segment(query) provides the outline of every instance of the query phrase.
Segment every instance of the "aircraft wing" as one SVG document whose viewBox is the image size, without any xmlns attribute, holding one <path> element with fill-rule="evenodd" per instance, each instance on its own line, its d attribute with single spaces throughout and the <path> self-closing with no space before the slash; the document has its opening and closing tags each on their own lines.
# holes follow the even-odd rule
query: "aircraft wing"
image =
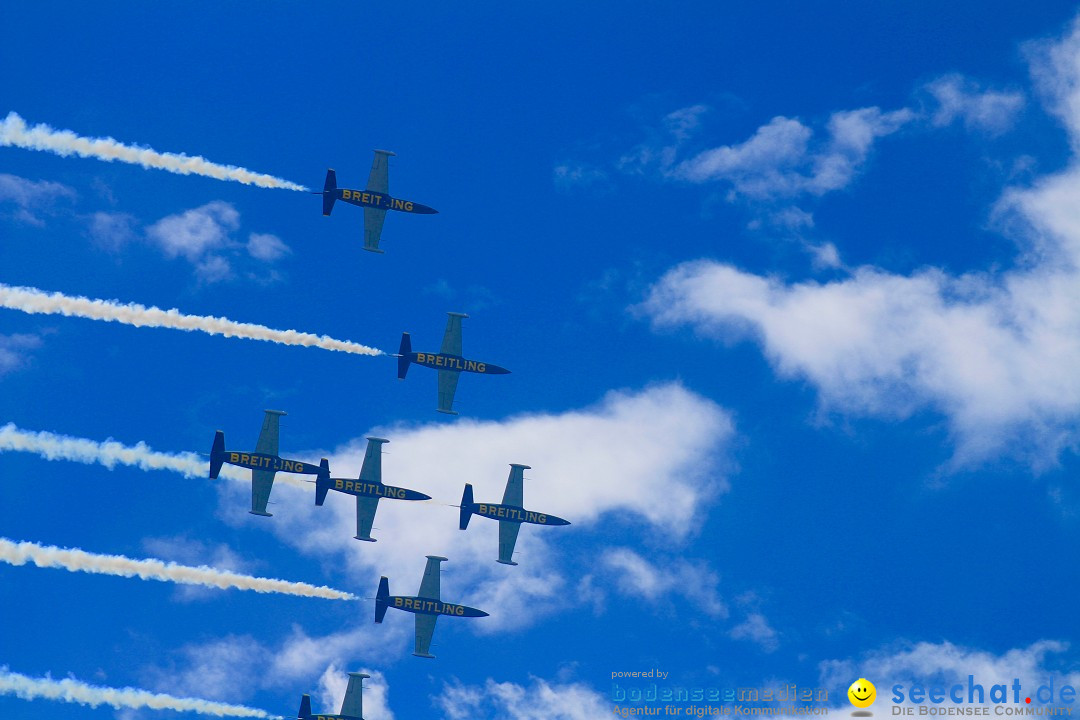
<svg viewBox="0 0 1080 720">
<path fill-rule="evenodd" d="M 462 352 L 462 331 L 461 320 L 469 316 L 463 314 L 450 312 L 440 351 L 441 354 L 461 356 Z"/>
<path fill-rule="evenodd" d="M 379 501 L 379 497 L 374 497 L 356 496 L 356 503 L 357 525 L 357 537 L 360 539 L 371 539 L 370 534 Z"/>
<path fill-rule="evenodd" d="M 518 507 L 523 507 L 523 469 L 531 469 L 527 466 L 516 464 L 512 464 L 506 487 L 503 495 L 502 504 Z"/>
<path fill-rule="evenodd" d="M 415 614 L 415 639 L 414 654 L 418 656 L 431 658 L 435 656 L 430 654 L 430 646 L 438 615 L 419 614 Z"/>
<path fill-rule="evenodd" d="M 365 455 L 361 471 L 359 477 L 360 480 L 376 483 L 382 483 L 381 462 L 381 446 L 389 441 L 381 438 L 369 437 Z"/>
<path fill-rule="evenodd" d="M 276 456 L 278 455 L 279 447 L 279 422 L 280 416 L 285 414 L 284 412 L 272 410 L 265 410 L 264 420 L 257 443 L 255 452 Z"/>
<path fill-rule="evenodd" d="M 371 676 L 361 673 L 349 673 L 349 680 L 339 715 L 355 718 L 362 718 L 362 680 Z"/>
<path fill-rule="evenodd" d="M 388 157 L 394 153 L 382 150 L 375 150 L 373 163 L 366 189 L 372 191 L 388 194 Z"/>
<path fill-rule="evenodd" d="M 452 414 L 457 414 L 452 408 L 454 398 L 460 376 L 459 372 L 443 370 L 438 370 L 438 404 L 437 409 L 441 412 Z"/>
<path fill-rule="evenodd" d="M 364 207 L 364 249 L 375 252 L 382 252 L 378 248 L 381 237 L 381 232 L 387 211 L 380 209 L 368 207 Z"/>
<path fill-rule="evenodd" d="M 267 515 L 266 508 L 274 480 L 275 472 L 266 470 L 260 470 L 252 469 L 252 513 L 262 515 Z"/>
<path fill-rule="evenodd" d="M 506 564 L 516 564 L 512 559 L 513 552 L 521 525 L 515 522 L 499 521 L 499 562 Z"/>
<path fill-rule="evenodd" d="M 427 560 L 427 564 L 418 593 L 418 597 L 428 599 L 440 600 L 440 585 L 441 563 L 445 558 L 434 556 L 428 556 Z"/>
</svg>

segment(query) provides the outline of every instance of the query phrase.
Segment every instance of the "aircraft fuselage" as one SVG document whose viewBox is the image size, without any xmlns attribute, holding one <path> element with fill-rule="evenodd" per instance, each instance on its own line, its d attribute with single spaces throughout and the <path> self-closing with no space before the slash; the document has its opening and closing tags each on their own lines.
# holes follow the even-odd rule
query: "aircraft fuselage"
<svg viewBox="0 0 1080 720">
<path fill-rule="evenodd" d="M 417 501 L 430 499 L 429 495 L 408 489 L 361 480 L 335 478 L 331 478 L 329 488 L 349 495 Z"/>
<path fill-rule="evenodd" d="M 418 214 L 434 214 L 438 212 L 432 208 L 412 201 L 395 198 L 387 194 L 369 190 L 357 190 L 345 188 L 338 188 L 329 192 L 335 193 L 337 198 L 344 202 L 358 206 L 386 210 L 392 210 Z"/>
<path fill-rule="evenodd" d="M 285 472 L 303 474 L 318 474 L 320 470 L 319 466 L 313 465 L 299 461 L 289 460 L 276 456 L 259 453 L 250 453 L 231 451 L 225 451 L 222 456 L 222 461 L 229 464 L 256 470 L 262 470 L 276 472 Z"/>
<path fill-rule="evenodd" d="M 485 617 L 489 614 L 478 609 L 462 605 L 447 603 L 434 599 L 415 596 L 390 596 L 385 599 L 388 606 L 416 614 L 435 615 L 446 615 L 456 617 Z"/>
<path fill-rule="evenodd" d="M 480 374 L 509 374 L 510 370 L 488 363 L 466 359 L 460 356 L 444 354 L 438 354 L 417 352 L 408 354 L 409 360 L 413 363 L 434 369 L 455 372 L 468 372 Z"/>
<path fill-rule="evenodd" d="M 479 515 L 506 522 L 523 523 L 558 526 L 571 524 L 567 520 L 551 515 L 509 505 L 484 503 L 475 503 L 472 509 L 473 513 Z"/>
</svg>

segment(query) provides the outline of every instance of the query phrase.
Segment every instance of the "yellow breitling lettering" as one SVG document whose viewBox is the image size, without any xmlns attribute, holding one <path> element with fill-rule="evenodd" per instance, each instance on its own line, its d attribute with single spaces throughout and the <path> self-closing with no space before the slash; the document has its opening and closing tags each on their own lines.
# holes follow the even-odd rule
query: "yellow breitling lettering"
<svg viewBox="0 0 1080 720">
<path fill-rule="evenodd" d="M 425 363 L 426 361 L 426 354 L 424 353 L 417 353 L 417 358 L 416 362 L 419 363 Z"/>
<path fill-rule="evenodd" d="M 361 201 L 367 203 L 371 201 L 371 196 L 366 192 L 362 193 L 360 197 Z"/>
<path fill-rule="evenodd" d="M 484 363 L 478 363 L 477 368 L 477 372 L 481 373 L 485 373 L 486 371 L 486 364 Z"/>
<path fill-rule="evenodd" d="M 402 607 L 403 603 L 403 598 L 401 597 L 395 597 L 394 600 L 395 607 Z"/>
<path fill-rule="evenodd" d="M 342 198 L 345 200 L 351 199 L 352 195 L 352 191 L 348 189 L 343 189 L 342 194 Z"/>
<path fill-rule="evenodd" d="M 340 479 L 335 479 L 335 489 L 340 490 L 343 488 L 344 482 Z"/>
<path fill-rule="evenodd" d="M 538 523 L 541 524 L 546 524 L 547 522 L 547 517 L 546 515 L 542 513 L 538 515 Z"/>
<path fill-rule="evenodd" d="M 497 513 L 498 517 L 505 517 L 506 513 L 505 512 L 505 508 L 501 507 L 500 506 Z"/>
<path fill-rule="evenodd" d="M 406 212 L 407 211 L 412 211 L 413 209 L 413 202 L 411 201 L 406 201 L 404 204 Z"/>
<path fill-rule="evenodd" d="M 245 453 L 241 453 L 241 462 L 249 464 L 251 463 L 251 459 L 249 455 Z"/>
<path fill-rule="evenodd" d="M 239 462 L 240 453 L 235 452 L 229 452 L 229 462 L 234 463 Z"/>
</svg>

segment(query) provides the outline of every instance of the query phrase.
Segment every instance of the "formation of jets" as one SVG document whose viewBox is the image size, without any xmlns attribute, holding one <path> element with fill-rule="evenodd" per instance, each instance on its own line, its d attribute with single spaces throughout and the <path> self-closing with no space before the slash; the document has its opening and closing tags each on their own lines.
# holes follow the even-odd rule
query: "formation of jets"
<svg viewBox="0 0 1080 720">
<path fill-rule="evenodd" d="M 433 499 L 425 493 L 383 483 L 381 449 L 389 440 L 369 436 L 361 470 L 357 478 L 333 478 L 326 457 L 318 465 L 279 456 L 279 422 L 282 411 L 266 410 L 254 452 L 226 451 L 223 431 L 216 431 L 210 455 L 210 478 L 217 478 L 223 465 L 228 464 L 251 469 L 251 514 L 270 517 L 267 507 L 276 473 L 281 472 L 315 475 L 315 506 L 323 506 L 331 490 L 356 498 L 356 540 L 376 542 L 371 533 L 380 500 L 424 501 Z M 337 200 L 364 208 L 364 250 L 380 253 L 381 234 L 387 211 L 430 215 L 438 211 L 419 203 L 389 195 L 388 158 L 395 153 L 376 149 L 366 188 L 359 190 L 338 187 L 335 170 L 328 169 L 322 195 L 323 215 L 329 217 Z M 450 311 L 439 353 L 413 352 L 410 333 L 403 332 L 397 357 L 399 379 L 405 379 L 411 364 L 437 371 L 437 411 L 456 416 L 453 404 L 461 373 L 488 375 L 507 374 L 511 371 L 492 363 L 465 358 L 462 354 L 462 320 L 469 316 Z M 417 596 L 390 595 L 388 577 L 381 576 L 375 600 L 375 623 L 382 623 L 388 609 L 395 608 L 415 615 L 415 656 L 433 659 L 430 649 L 437 617 L 487 617 L 488 613 L 473 607 L 442 601 L 440 594 L 441 565 L 448 558 L 429 554 Z M 524 471 L 530 466 L 514 463 L 511 467 L 501 503 L 476 502 L 472 483 L 466 483 L 459 507 L 459 529 L 466 530 L 473 514 L 499 522 L 498 563 L 516 565 L 513 556 L 521 524 L 563 526 L 571 524 L 566 519 L 523 507 Z M 309 695 L 303 695 L 298 720 L 362 720 L 362 681 L 369 675 L 350 672 L 348 686 L 338 715 L 312 714 Z"/>
</svg>

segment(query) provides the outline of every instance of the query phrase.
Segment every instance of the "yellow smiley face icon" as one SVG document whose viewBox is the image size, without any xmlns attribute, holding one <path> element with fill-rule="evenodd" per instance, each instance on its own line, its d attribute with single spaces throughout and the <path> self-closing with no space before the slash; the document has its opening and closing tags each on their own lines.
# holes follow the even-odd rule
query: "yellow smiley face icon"
<svg viewBox="0 0 1080 720">
<path fill-rule="evenodd" d="M 848 692 L 849 701 L 856 707 L 861 708 L 866 708 L 873 704 L 876 698 L 876 689 L 874 685 L 864 678 L 860 678 L 849 687 Z"/>
</svg>

